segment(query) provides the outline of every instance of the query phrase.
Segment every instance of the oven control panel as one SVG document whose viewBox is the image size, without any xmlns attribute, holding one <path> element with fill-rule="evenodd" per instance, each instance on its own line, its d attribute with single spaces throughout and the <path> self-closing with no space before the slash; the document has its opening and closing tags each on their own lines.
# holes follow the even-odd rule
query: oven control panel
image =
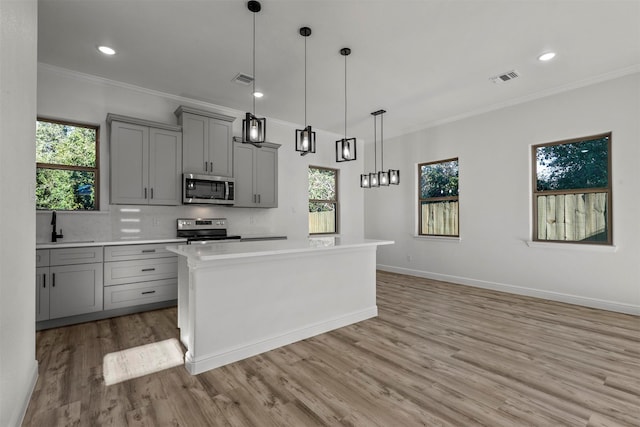
<svg viewBox="0 0 640 427">
<path fill-rule="evenodd" d="M 178 230 L 187 230 L 210 229 L 226 229 L 227 223 L 227 218 L 198 218 L 186 219 L 177 219 L 177 226 Z"/>
</svg>

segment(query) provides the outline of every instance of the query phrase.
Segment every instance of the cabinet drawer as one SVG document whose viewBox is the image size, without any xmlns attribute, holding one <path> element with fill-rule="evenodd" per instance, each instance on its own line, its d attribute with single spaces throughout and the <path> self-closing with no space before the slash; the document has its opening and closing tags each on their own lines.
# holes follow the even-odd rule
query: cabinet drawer
<svg viewBox="0 0 640 427">
<path fill-rule="evenodd" d="M 153 281 L 104 287 L 104 309 L 106 310 L 158 302 L 177 299 L 177 279 L 166 279 Z"/>
<path fill-rule="evenodd" d="M 50 262 L 50 251 L 47 249 L 39 249 L 41 250 L 36 250 L 36 267 L 45 267 L 49 266 Z"/>
<path fill-rule="evenodd" d="M 170 257 L 175 256 L 175 254 L 165 249 L 170 243 L 162 243 L 160 244 L 144 244 L 134 245 L 112 246 L 106 246 L 104 249 L 104 257 L 105 261 L 119 261 L 139 259 Z"/>
<path fill-rule="evenodd" d="M 143 282 L 155 280 L 177 278 L 177 255 L 169 258 L 150 259 L 126 261 L 108 262 L 104 264 L 104 285 L 108 286 L 138 282 Z"/>
<path fill-rule="evenodd" d="M 53 249 L 50 250 L 50 266 L 65 265 L 95 263 L 99 263 L 103 262 L 103 251 L 101 246 L 97 246 L 95 247 L 79 247 L 75 248 Z"/>
</svg>

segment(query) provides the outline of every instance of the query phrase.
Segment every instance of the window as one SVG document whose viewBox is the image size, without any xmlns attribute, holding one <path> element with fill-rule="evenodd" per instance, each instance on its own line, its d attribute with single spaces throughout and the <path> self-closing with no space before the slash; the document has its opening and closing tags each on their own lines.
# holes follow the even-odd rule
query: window
<svg viewBox="0 0 640 427">
<path fill-rule="evenodd" d="M 458 167 L 458 158 L 419 164 L 418 173 L 419 186 L 418 191 L 418 199 L 419 235 L 438 236 L 459 236 Z"/>
<path fill-rule="evenodd" d="M 338 170 L 333 169 L 309 166 L 309 234 L 322 234 L 337 233 L 338 229 Z"/>
<path fill-rule="evenodd" d="M 36 134 L 36 208 L 44 210 L 98 210 L 99 166 L 98 158 L 99 148 L 99 127 L 67 122 L 38 119 Z"/>
<path fill-rule="evenodd" d="M 533 174 L 533 241 L 576 242 L 598 244 L 612 244 L 611 223 L 611 161 L 610 157 L 611 141 L 611 133 L 532 146 Z"/>
</svg>

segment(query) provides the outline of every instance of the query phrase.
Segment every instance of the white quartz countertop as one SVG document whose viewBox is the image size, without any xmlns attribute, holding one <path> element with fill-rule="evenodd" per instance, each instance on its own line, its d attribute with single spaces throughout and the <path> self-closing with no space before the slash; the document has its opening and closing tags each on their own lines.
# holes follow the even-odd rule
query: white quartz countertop
<svg viewBox="0 0 640 427">
<path fill-rule="evenodd" d="M 167 238 L 165 239 L 132 240 L 102 241 L 79 241 L 67 242 L 63 241 L 57 242 L 36 243 L 36 249 L 49 249 L 66 248 L 83 247 L 106 246 L 141 244 L 159 244 L 163 243 L 172 244 L 186 243 L 186 239 L 182 238 Z"/>
<path fill-rule="evenodd" d="M 204 245 L 182 245 L 168 246 L 167 250 L 196 261 L 205 261 L 273 255 L 298 253 L 322 250 L 333 250 L 342 248 L 387 245 L 394 244 L 393 241 L 336 237 L 327 237 L 325 238 L 313 238 L 298 240 L 278 240 L 239 242 L 211 243 Z"/>
</svg>

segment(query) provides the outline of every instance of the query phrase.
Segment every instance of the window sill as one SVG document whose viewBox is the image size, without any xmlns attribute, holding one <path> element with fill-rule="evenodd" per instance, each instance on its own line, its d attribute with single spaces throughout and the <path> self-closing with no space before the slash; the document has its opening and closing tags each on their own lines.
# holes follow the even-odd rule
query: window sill
<svg viewBox="0 0 640 427">
<path fill-rule="evenodd" d="M 460 237 L 436 236 L 414 235 L 413 236 L 414 238 L 419 240 L 436 241 L 452 243 L 460 243 L 461 239 Z"/>
<path fill-rule="evenodd" d="M 78 210 L 74 211 L 62 210 L 56 210 L 56 213 L 65 215 L 70 214 L 74 215 L 79 214 L 104 215 L 107 215 L 111 212 L 108 210 Z M 50 216 L 53 211 L 51 210 L 36 210 L 36 215 L 45 214 Z"/>
<path fill-rule="evenodd" d="M 579 251 L 590 252 L 613 253 L 617 252 L 617 246 L 613 245 L 602 245 L 586 244 L 564 243 L 533 241 L 527 240 L 525 242 L 529 248 L 538 248 L 562 250 Z"/>
</svg>

